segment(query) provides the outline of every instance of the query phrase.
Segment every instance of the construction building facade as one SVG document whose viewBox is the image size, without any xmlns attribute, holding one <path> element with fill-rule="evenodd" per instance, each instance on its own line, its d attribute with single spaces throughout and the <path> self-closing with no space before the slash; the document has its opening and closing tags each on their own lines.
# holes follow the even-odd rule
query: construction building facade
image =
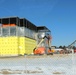
<svg viewBox="0 0 76 75">
<path fill-rule="evenodd" d="M 11 55 L 9 56 L 16 55 L 22 55 L 29 54 L 33 53 L 33 49 L 35 48 L 37 44 L 36 35 L 38 31 L 38 28 L 40 31 L 40 28 L 45 28 L 43 27 L 38 27 L 26 19 L 25 18 L 13 17 L 8 17 L 6 18 L 0 18 L 0 56 L 7 55 L 5 56 Z"/>
</svg>

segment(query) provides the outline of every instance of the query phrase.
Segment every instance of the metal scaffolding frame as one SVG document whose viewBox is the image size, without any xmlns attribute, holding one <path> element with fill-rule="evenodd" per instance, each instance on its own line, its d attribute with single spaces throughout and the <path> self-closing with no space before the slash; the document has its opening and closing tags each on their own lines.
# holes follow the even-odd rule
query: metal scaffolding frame
<svg viewBox="0 0 76 75">
<path fill-rule="evenodd" d="M 7 18 L 0 18 L 0 28 L 1 28 L 1 31 L 3 30 L 3 25 L 4 25 L 8 27 L 8 30 L 9 30 L 9 35 L 8 36 L 10 36 L 10 29 L 11 27 L 10 24 L 15 24 L 16 26 L 15 26 L 16 27 L 16 35 L 15 36 L 21 36 L 19 35 L 19 27 L 23 27 L 24 29 L 27 28 L 31 33 L 33 30 L 35 32 L 37 31 L 37 27 L 32 23 L 31 22 L 24 18 L 19 18 L 19 17 L 7 17 Z M 26 37 L 32 38 L 30 36 L 26 36 Z M 3 36 L 3 32 L 1 32 Z M 30 32 L 29 35 L 30 35 Z M 8 26 L 7 25 L 8 25 Z M 31 30 L 31 31 L 30 30 Z M 25 35 L 24 35 L 25 36 Z"/>
</svg>

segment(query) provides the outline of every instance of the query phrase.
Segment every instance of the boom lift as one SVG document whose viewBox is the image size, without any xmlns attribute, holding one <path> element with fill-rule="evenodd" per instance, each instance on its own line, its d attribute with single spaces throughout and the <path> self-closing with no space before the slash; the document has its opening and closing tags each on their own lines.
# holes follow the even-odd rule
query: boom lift
<svg viewBox="0 0 76 75">
<path fill-rule="evenodd" d="M 36 37 L 37 42 L 37 46 L 34 48 L 33 52 L 35 55 L 39 54 L 40 55 L 45 54 L 49 54 L 53 55 L 53 53 L 51 49 L 51 31 L 47 28 L 44 26 L 41 26 L 37 27 L 37 32 L 38 32 L 36 36 L 37 38 Z"/>
</svg>

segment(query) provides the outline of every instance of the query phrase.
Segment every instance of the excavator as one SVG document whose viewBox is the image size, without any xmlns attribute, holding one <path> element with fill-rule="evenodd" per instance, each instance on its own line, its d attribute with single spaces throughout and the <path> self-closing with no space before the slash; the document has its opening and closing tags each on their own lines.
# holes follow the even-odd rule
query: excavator
<svg viewBox="0 0 76 75">
<path fill-rule="evenodd" d="M 52 38 L 50 34 L 50 30 L 44 26 L 39 26 L 41 27 L 37 27 L 38 32 L 37 35 L 37 40 L 36 38 L 37 42 L 37 45 L 33 50 L 34 55 L 41 55 L 45 54 L 49 55 L 53 55 L 53 51 L 51 49 L 51 40 Z"/>
</svg>

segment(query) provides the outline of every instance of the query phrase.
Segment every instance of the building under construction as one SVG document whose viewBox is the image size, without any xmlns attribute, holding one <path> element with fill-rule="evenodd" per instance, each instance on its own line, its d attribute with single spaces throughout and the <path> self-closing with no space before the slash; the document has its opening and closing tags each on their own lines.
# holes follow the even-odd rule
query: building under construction
<svg viewBox="0 0 76 75">
<path fill-rule="evenodd" d="M 7 55 L 11 55 L 9 56 L 16 55 L 20 55 L 29 54 L 33 53 L 33 49 L 35 48 L 39 41 L 38 37 L 41 39 L 41 37 L 39 37 L 43 34 L 44 35 L 46 35 L 46 32 L 50 32 L 50 30 L 44 26 L 40 26 L 38 27 L 26 19 L 25 18 L 13 17 L 8 17 L 6 18 L 0 18 L 0 56 Z M 46 43 L 46 42 L 42 42 L 41 46 L 42 45 L 46 44 L 44 45 L 47 46 Z M 38 36 L 38 33 L 39 33 L 40 36 Z"/>
</svg>

